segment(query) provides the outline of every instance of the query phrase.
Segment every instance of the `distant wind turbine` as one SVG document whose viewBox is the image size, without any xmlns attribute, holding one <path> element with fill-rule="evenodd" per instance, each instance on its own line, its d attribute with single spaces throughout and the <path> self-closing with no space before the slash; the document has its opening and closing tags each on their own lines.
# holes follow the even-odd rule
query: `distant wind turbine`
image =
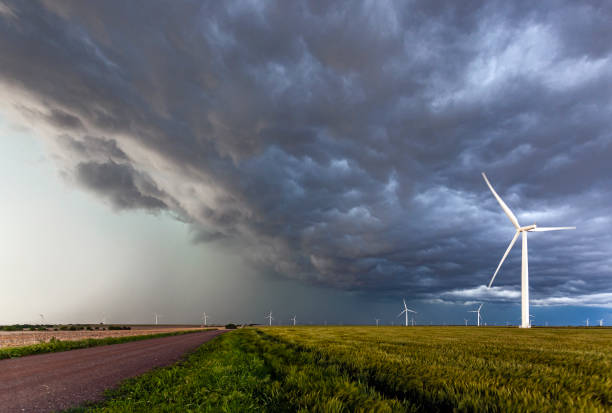
<svg viewBox="0 0 612 413">
<path fill-rule="evenodd" d="M 477 310 L 471 310 L 467 312 L 470 312 L 477 313 L 477 326 L 480 326 L 481 318 L 480 311 L 483 305 L 484 304 L 480 304 L 480 305 Z"/>
<path fill-rule="evenodd" d="M 45 324 L 44 314 L 43 316 L 43 314 L 39 314 L 41 319 L 41 323 L 44 324 Z"/>
<path fill-rule="evenodd" d="M 265 318 L 269 319 L 269 326 L 273 325 L 272 324 L 273 316 L 272 318 L 272 313 L 270 310 L 269 315 L 268 314 Z"/>
<path fill-rule="evenodd" d="M 466 319 L 464 319 L 465 323 L 465 326 L 467 326 L 467 324 L 468 320 Z"/>
<path fill-rule="evenodd" d="M 155 313 L 153 313 L 155 320 L 155 325 L 158 325 L 158 318 L 163 316 L 159 314 L 158 315 L 155 311 Z"/>
<path fill-rule="evenodd" d="M 417 312 L 411 309 L 408 309 L 404 298 L 403 300 L 404 310 L 401 311 L 398 316 L 399 317 L 403 314 L 405 314 L 405 326 L 408 326 L 408 312 L 410 312 L 416 314 Z M 414 319 L 413 321 L 413 326 L 414 324 Z"/>
<path fill-rule="evenodd" d="M 289 319 L 293 321 L 293 326 L 297 325 L 296 324 L 296 315 L 294 315 L 293 318 L 291 318 Z"/>
<path fill-rule="evenodd" d="M 599 326 L 602 327 L 603 327 L 603 319 L 600 319 L 599 322 Z"/>
<path fill-rule="evenodd" d="M 585 321 L 586 321 L 586 327 L 589 327 L 589 321 L 590 321 L 588 317 Z"/>
<path fill-rule="evenodd" d="M 377 328 L 379 325 L 379 321 L 381 320 L 377 318 L 375 319 L 376 323 Z"/>
<path fill-rule="evenodd" d="M 522 234 L 522 259 L 521 280 L 522 302 L 522 311 L 521 328 L 530 328 L 529 313 L 529 300 L 528 259 L 527 232 L 537 232 L 563 230 L 575 229 L 575 227 L 537 227 L 536 224 L 521 227 L 516 217 L 510 209 L 496 192 L 488 180 L 483 171 L 482 175 L 487 185 L 498 202 L 516 229 L 516 232 L 501 260 L 488 286 L 490 288 L 498 272 L 509 252 L 518 238 L 519 234 Z"/>
<path fill-rule="evenodd" d="M 207 325 L 207 319 L 208 317 L 205 311 L 204 313 L 203 311 L 202 316 L 203 326 L 206 327 Z"/>
</svg>

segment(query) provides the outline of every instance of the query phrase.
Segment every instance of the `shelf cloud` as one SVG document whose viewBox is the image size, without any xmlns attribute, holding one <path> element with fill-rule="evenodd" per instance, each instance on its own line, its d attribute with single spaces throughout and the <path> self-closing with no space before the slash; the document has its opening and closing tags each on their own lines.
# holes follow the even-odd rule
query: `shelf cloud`
<svg viewBox="0 0 612 413">
<path fill-rule="evenodd" d="M 3 112 L 13 120 L 36 131 L 46 143 L 59 171 L 74 185 L 93 192 L 114 209 L 166 213 L 191 225 L 194 243 L 220 243 L 263 274 L 292 278 L 306 283 L 384 296 L 401 292 L 413 298 L 455 300 L 484 298 L 517 300 L 520 266 L 518 248 L 510 255 L 492 290 L 484 289 L 514 232 L 480 176 L 482 170 L 524 225 L 576 225 L 573 233 L 535 235 L 530 240 L 531 286 L 535 304 L 571 303 L 599 294 L 596 302 L 609 303 L 612 245 L 610 160 L 612 156 L 612 7 L 606 2 L 463 2 L 444 7 L 432 1 L 403 2 L 167 1 L 125 2 L 38 1 L 18 2 L 1 0 L 0 5 L 0 98 Z"/>
</svg>

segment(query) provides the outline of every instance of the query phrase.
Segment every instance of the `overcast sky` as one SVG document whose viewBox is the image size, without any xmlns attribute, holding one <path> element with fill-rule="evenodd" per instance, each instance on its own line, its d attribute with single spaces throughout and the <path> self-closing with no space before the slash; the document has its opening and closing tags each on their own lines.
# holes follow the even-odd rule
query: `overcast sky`
<svg viewBox="0 0 612 413">
<path fill-rule="evenodd" d="M 203 310 L 217 320 L 263 322 L 263 312 L 273 310 L 281 322 L 296 312 L 303 322 L 372 322 L 374 316 L 395 323 L 403 296 L 418 310 L 420 322 L 463 323 L 474 303 L 484 302 L 483 316 L 489 323 L 517 323 L 520 316 L 520 242 L 514 247 L 490 291 L 486 287 L 515 230 L 483 182 L 483 170 L 523 225 L 576 226 L 577 230 L 531 234 L 529 241 L 530 290 L 536 323 L 582 323 L 588 317 L 612 323 L 612 4 L 606 1 L 460 2 L 202 1 L 0 1 L 0 248 L 0 323 L 46 319 L 53 322 L 97 321 L 104 313 L 111 322 L 150 322 L 154 310 L 167 322 L 196 322 Z"/>
</svg>

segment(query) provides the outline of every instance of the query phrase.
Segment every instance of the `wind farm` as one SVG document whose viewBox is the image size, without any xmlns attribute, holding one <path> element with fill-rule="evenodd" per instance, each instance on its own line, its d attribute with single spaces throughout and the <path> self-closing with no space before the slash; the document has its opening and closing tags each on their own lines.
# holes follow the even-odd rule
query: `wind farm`
<svg viewBox="0 0 612 413">
<path fill-rule="evenodd" d="M 349 368 L 356 376 L 342 379 L 351 381 L 351 390 L 340 403 L 343 408 L 352 410 L 376 406 L 399 411 L 411 411 L 421 404 L 435 409 L 449 405 L 467 406 L 474 411 L 493 409 L 531 411 L 557 411 L 570 409 L 579 400 L 582 409 L 598 411 L 612 407 L 605 397 L 612 394 L 609 389 L 600 389 L 594 383 L 584 395 L 584 384 L 593 373 L 592 369 L 568 368 L 557 360 L 572 360 L 572 366 L 580 366 L 584 359 L 592 354 L 592 342 L 598 343 L 599 362 L 594 373 L 605 376 L 612 352 L 612 329 L 603 329 L 603 317 L 596 329 L 589 328 L 590 318 L 584 319 L 585 329 L 581 331 L 548 327 L 531 328 L 528 336 L 518 336 L 506 321 L 506 327 L 487 327 L 481 314 L 484 303 L 466 312 L 476 314 L 475 329 L 469 328 L 467 319 L 451 327 L 445 323 L 421 327 L 415 326 L 415 316 L 420 313 L 409 307 L 403 297 L 401 311 L 396 317 L 404 317 L 403 327 L 380 326 L 381 318 L 375 318 L 375 327 L 353 326 L 328 326 L 327 320 L 320 326 L 297 326 L 297 315 L 290 316 L 288 326 L 275 323 L 271 309 L 265 316 L 265 325 L 227 323 L 222 331 L 219 327 L 208 329 L 208 313 L 202 312 L 200 327 L 186 326 L 168 330 L 158 329 L 161 314 L 153 312 L 154 331 L 141 331 L 115 337 L 104 334 L 107 327 L 105 313 L 94 334 L 60 336 L 58 325 L 47 325 L 44 315 L 39 313 L 40 325 L 28 327 L 39 332 L 33 336 L 38 344 L 29 345 L 24 341 L 11 345 L 7 338 L 20 334 L 22 339 L 26 325 L 4 330 L 16 332 L 0 338 L 0 359 L 22 357 L 37 353 L 46 353 L 147 339 L 153 341 L 172 335 L 216 332 L 205 337 L 205 341 L 240 327 L 237 331 L 203 344 L 182 366 L 165 368 L 199 372 L 196 381 L 203 380 L 202 371 L 207 371 L 207 363 L 219 363 L 216 354 L 236 354 L 231 360 L 224 359 L 225 367 L 244 370 L 240 360 L 246 358 L 270 364 L 266 374 L 251 372 L 251 381 L 275 379 L 274 386 L 283 388 L 296 371 L 306 371 L 313 376 L 308 382 L 292 390 L 287 398 L 275 396 L 278 392 L 266 386 L 263 390 L 276 406 L 301 405 L 317 410 L 334 401 L 334 377 L 316 371 L 320 357 L 330 360 L 337 372 Z M 527 232 L 567 230 L 576 227 L 538 227 L 535 223 L 521 228 L 517 218 L 493 188 L 486 175 L 482 174 L 486 184 L 516 230 L 515 234 L 488 284 L 489 289 L 517 239 L 522 233 L 521 296 L 521 329 L 534 327 L 535 314 L 530 314 L 527 239 Z M 470 360 L 489 353 L 520 356 L 530 370 L 537 370 L 535 366 L 544 363 L 549 367 L 545 373 L 537 373 L 533 382 L 504 378 L 521 376 L 514 366 L 498 370 L 485 367 L 486 374 Z M 408 377 L 418 376 L 421 384 L 416 387 L 400 375 L 389 381 L 387 372 L 397 368 L 389 364 L 387 352 L 401 355 L 400 364 L 416 359 L 418 363 L 411 362 Z M 122 392 L 135 392 L 136 398 L 156 398 L 156 391 L 140 392 L 150 378 L 165 374 L 164 369 L 121 386 Z M 465 389 L 499 382 L 503 376 L 502 397 L 495 393 L 477 397 Z M 126 399 L 119 395 L 91 408 L 106 411 L 105 404 L 110 403 L 119 411 L 124 411 L 133 398 Z M 551 392 L 548 387 L 535 385 L 542 377 L 563 379 L 567 384 Z M 244 400 L 235 405 L 235 411 L 241 411 L 252 404 L 261 388 L 248 389 Z M 231 378 L 222 391 L 228 395 L 234 386 L 244 389 L 244 374 Z M 65 388 L 70 388 L 70 380 L 87 381 L 92 389 L 103 388 L 95 381 L 77 377 L 77 372 L 67 374 Z M 377 372 L 371 388 L 364 388 L 359 377 L 364 371 Z M 562 349 L 548 345 L 550 333 L 569 344 Z M 524 358 L 525 346 L 538 346 L 538 358 Z M 192 404 L 191 396 L 183 396 L 172 403 L 175 407 Z M 156 378 L 162 389 L 175 389 L 177 384 Z M 477 381 L 458 379 L 466 371 L 478 377 Z M 131 326 L 110 326 L 108 330 L 132 330 Z M 456 364 L 457 359 L 466 361 L 452 370 L 445 366 Z M 212 409 L 218 401 L 207 401 L 205 405 Z M 44 399 L 49 406 L 55 406 L 55 399 Z M 449 355 L 447 337 L 454 341 Z M 179 385 L 177 390 L 184 394 L 192 394 Z M 85 326 L 71 326 L 70 330 L 84 330 Z M 466 387 L 457 393 L 456 382 Z M 46 381 L 45 372 L 36 375 Z M 156 403 L 159 407 L 166 402 L 158 399 Z M 496 356 L 491 356 L 492 363 L 497 363 Z M 378 392 L 389 388 L 397 389 L 393 391 Z M 93 332 L 92 326 L 87 324 L 86 329 Z M 80 370 L 77 363 L 72 368 Z M 32 391 L 26 387 L 24 394 Z M 0 386 L 4 377 L 0 374 Z"/>
<path fill-rule="evenodd" d="M 0 412 L 575 412 L 612 412 L 612 195 L 610 160 L 612 156 L 612 3 L 603 1 L 471 2 L 336 0 L 254 1 L 168 0 L 96 1 L 0 0 Z"/>
</svg>

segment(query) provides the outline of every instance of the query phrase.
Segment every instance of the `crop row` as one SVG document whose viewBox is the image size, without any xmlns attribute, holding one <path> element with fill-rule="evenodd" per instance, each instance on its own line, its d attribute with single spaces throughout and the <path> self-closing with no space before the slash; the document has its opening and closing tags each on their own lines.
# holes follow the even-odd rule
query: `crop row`
<svg viewBox="0 0 612 413">
<path fill-rule="evenodd" d="M 502 328 L 423 327 L 419 328 L 367 327 L 321 328 L 279 328 L 265 329 L 265 334 L 317 355 L 324 361 L 338 363 L 354 380 L 365 383 L 387 397 L 402 400 L 409 400 L 422 411 L 567 411 L 610 411 L 612 405 L 612 330 L 558 329 L 526 330 Z"/>
</svg>

